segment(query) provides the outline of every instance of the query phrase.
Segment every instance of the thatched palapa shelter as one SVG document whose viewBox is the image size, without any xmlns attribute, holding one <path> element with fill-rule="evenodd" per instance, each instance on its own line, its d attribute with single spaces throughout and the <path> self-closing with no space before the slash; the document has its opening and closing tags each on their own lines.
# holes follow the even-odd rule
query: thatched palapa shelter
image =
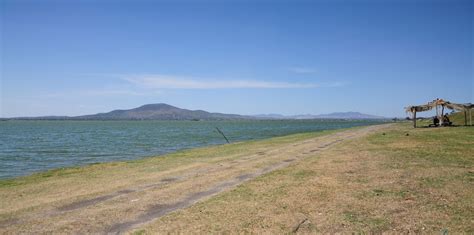
<svg viewBox="0 0 474 235">
<path fill-rule="evenodd" d="M 422 112 L 431 110 L 434 108 L 436 109 L 436 113 L 440 121 L 442 122 L 445 109 L 446 108 L 453 110 L 464 112 L 465 120 L 465 125 L 467 125 L 467 116 L 469 112 L 469 122 L 472 127 L 472 118 L 471 111 L 474 107 L 474 104 L 468 103 L 463 104 L 453 103 L 446 101 L 442 99 L 436 99 L 424 105 L 410 106 L 405 108 L 407 113 L 410 113 L 414 122 L 414 126 L 416 129 L 416 112 Z"/>
</svg>

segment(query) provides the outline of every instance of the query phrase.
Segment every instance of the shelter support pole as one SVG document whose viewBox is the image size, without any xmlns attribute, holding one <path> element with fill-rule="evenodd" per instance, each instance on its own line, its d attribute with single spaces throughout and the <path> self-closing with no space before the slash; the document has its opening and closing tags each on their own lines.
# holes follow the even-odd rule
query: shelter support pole
<svg viewBox="0 0 474 235">
<path fill-rule="evenodd" d="M 465 121 L 465 126 L 467 126 L 467 110 L 464 111 Z"/>
<path fill-rule="evenodd" d="M 443 118 L 444 114 L 444 105 L 441 105 L 441 115 L 439 117 L 440 123 L 442 127 L 444 123 L 444 116 Z"/>
<path fill-rule="evenodd" d="M 416 112 L 415 110 L 413 117 L 414 124 L 414 128 L 416 128 Z"/>
<path fill-rule="evenodd" d="M 472 109 L 470 109 L 469 112 L 470 126 L 472 126 L 472 114 L 471 113 Z"/>
</svg>

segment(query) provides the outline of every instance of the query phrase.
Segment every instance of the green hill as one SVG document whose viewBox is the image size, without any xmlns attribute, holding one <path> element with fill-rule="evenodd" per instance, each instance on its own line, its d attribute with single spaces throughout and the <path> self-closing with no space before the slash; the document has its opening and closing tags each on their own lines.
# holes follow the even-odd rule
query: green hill
<svg viewBox="0 0 474 235">
<path fill-rule="evenodd" d="M 162 103 L 156 104 L 148 104 L 136 108 L 125 110 L 115 110 L 105 113 L 101 113 L 89 115 L 76 116 L 72 117 L 64 116 L 29 117 L 22 117 L 14 118 L 12 119 L 25 120 L 226 120 L 249 119 L 255 119 L 255 117 L 232 114 L 212 113 L 201 110 L 193 110 L 183 109 Z"/>
<path fill-rule="evenodd" d="M 178 108 L 164 103 L 160 103 L 158 104 L 148 104 L 137 108 L 126 110 L 116 110 L 106 113 L 100 113 L 98 114 L 73 117 L 73 119 L 90 120 L 90 119 L 95 120 L 218 120 L 241 119 L 248 119 L 251 117 L 240 116 L 240 115 L 216 113 L 211 113 L 201 110 L 190 110 Z"/>
<path fill-rule="evenodd" d="M 451 121 L 455 125 L 465 125 L 464 112 L 457 112 L 450 115 L 449 116 L 449 117 Z M 471 113 L 471 117 L 474 124 L 474 110 L 472 110 Z M 467 123 L 469 126 L 469 113 L 467 113 Z"/>
<path fill-rule="evenodd" d="M 464 112 L 456 112 L 449 115 L 449 117 L 450 121 L 453 122 L 453 125 L 461 126 L 465 125 Z M 433 120 L 430 118 L 426 119 L 417 121 L 417 126 L 420 127 L 427 126 L 433 123 Z M 474 110 L 472 111 L 471 112 L 471 117 L 474 125 Z M 467 121 L 468 126 L 469 124 L 469 114 L 468 112 Z"/>
</svg>

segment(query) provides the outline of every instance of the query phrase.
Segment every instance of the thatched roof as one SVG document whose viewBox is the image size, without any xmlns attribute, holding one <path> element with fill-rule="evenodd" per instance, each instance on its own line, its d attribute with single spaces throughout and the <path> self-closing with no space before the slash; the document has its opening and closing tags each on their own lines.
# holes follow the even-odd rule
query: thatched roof
<svg viewBox="0 0 474 235">
<path fill-rule="evenodd" d="M 470 103 L 461 104 L 451 103 L 447 103 L 445 106 L 450 109 L 461 111 L 463 111 L 467 110 L 472 109 L 474 108 L 474 104 Z"/>
<path fill-rule="evenodd" d="M 428 111 L 434 108 L 439 105 L 453 110 L 462 111 L 466 111 L 474 108 L 474 104 L 470 103 L 460 104 L 456 103 L 452 103 L 448 101 L 446 101 L 442 99 L 436 99 L 424 105 L 409 106 L 405 108 L 406 112 L 411 112 L 411 113 L 415 112 L 419 112 Z"/>
</svg>

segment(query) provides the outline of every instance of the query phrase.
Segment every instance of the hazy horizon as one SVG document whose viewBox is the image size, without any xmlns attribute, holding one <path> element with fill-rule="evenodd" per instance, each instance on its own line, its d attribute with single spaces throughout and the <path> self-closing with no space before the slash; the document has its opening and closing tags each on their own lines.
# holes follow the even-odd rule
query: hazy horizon
<svg viewBox="0 0 474 235">
<path fill-rule="evenodd" d="M 302 113 L 285 115 L 277 113 L 260 113 L 250 114 L 228 113 L 224 113 L 227 114 L 232 114 L 248 116 L 270 115 L 280 115 L 286 117 L 296 116 L 311 115 L 322 115 L 340 113 L 359 113 L 361 112 L 350 110 L 348 111 L 341 111 L 329 113 Z M 0 117 L 1 118 L 21 118 L 38 117 L 59 116 L 57 117 L 66 116 L 70 117 L 77 116 L 93 114 L 98 114 L 96 113 L 88 113 L 86 114 L 74 115 L 68 116 L 70 115 L 55 115 L 33 116 L 27 116 L 5 117 Z M 126 108 L 116 108 L 112 110 L 105 110 L 99 113 L 106 113 L 117 110 L 127 110 L 137 108 L 143 106 L 142 104 L 141 106 Z M 194 111 L 201 110 L 212 113 L 221 113 L 223 112 L 215 111 L 210 111 L 203 109 L 198 108 L 196 109 L 190 109 L 188 110 Z M 173 106 L 177 108 L 181 108 L 170 104 L 166 104 Z M 371 115 L 370 113 L 360 113 L 362 114 L 366 114 Z M 394 118 L 392 117 L 386 117 L 389 118 Z M 165 104 L 163 103 L 158 103 L 161 104 Z M 146 105 L 150 105 L 148 104 L 143 104 Z"/>
<path fill-rule="evenodd" d="M 293 115 L 306 114 L 322 114 L 351 111 L 386 117 L 406 117 L 403 107 L 410 105 L 423 104 L 437 98 L 461 103 L 474 102 L 473 55 L 473 2 L 460 0 L 448 1 L 314 1 L 121 1 L 117 2 L 105 1 L 5 1 L 0 2 L 0 117 L 73 116 L 106 112 L 117 109 L 128 109 L 151 103 L 166 103 L 183 109 L 246 115 L 271 114 Z"/>
</svg>

